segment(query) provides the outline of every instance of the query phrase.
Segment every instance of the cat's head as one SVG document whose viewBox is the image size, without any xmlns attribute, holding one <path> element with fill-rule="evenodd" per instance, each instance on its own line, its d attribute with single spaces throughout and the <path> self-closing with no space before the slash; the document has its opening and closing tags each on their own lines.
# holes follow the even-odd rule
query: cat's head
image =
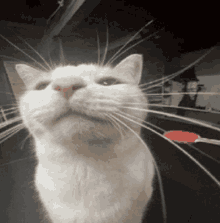
<svg viewBox="0 0 220 223">
<path fill-rule="evenodd" d="M 104 138 L 115 134 L 120 135 L 118 131 L 124 128 L 128 131 L 131 131 L 125 128 L 125 124 L 137 132 L 141 127 L 134 123 L 141 122 L 146 116 L 146 112 L 137 110 L 147 103 L 145 96 L 138 87 L 141 78 L 143 61 L 141 55 L 134 54 L 126 58 L 115 67 L 109 67 L 90 64 L 84 64 L 77 66 L 62 66 L 48 72 L 44 72 L 27 65 L 21 64 L 16 64 L 16 70 L 26 86 L 26 91 L 21 97 L 19 103 L 20 112 L 24 123 L 33 135 L 37 137 L 45 134 L 49 134 L 56 139 L 60 137 L 71 137 L 75 135 L 88 138 Z M 126 120 L 121 116 L 127 116 Z M 128 121 L 130 119 L 134 120 L 135 122 Z M 124 125 L 117 120 L 123 121 Z M 135 109 L 125 108 L 130 107 Z M 134 118 L 135 117 L 139 118 L 139 120 Z"/>
</svg>

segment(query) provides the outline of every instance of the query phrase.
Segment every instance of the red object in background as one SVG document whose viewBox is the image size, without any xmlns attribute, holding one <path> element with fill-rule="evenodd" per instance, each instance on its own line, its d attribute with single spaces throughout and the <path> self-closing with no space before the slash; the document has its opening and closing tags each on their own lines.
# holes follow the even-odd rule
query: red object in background
<svg viewBox="0 0 220 223">
<path fill-rule="evenodd" d="M 194 133 L 179 131 L 169 131 L 171 132 L 167 132 L 163 135 L 165 136 L 171 140 L 174 141 L 181 143 L 194 143 L 196 139 L 198 139 L 200 136 Z"/>
</svg>

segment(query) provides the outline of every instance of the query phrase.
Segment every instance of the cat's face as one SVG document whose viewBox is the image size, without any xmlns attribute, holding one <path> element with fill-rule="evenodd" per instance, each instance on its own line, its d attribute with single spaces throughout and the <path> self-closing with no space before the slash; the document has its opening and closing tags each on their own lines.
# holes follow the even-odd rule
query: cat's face
<svg viewBox="0 0 220 223">
<path fill-rule="evenodd" d="M 101 67 L 97 65 L 84 65 L 59 67 L 49 72 L 43 72 L 26 65 L 16 65 L 16 69 L 26 86 L 27 90 L 20 99 L 19 105 L 21 115 L 25 124 L 34 136 L 39 137 L 46 134 L 50 134 L 55 139 L 65 137 L 72 137 L 76 135 L 87 138 L 108 138 L 112 133 L 112 137 L 117 131 L 114 125 L 111 114 L 121 120 L 123 119 L 115 114 L 121 112 L 143 119 L 145 118 L 146 112 L 123 108 L 128 107 L 140 108 L 142 104 L 147 103 L 144 95 L 138 87 L 142 71 L 142 56 L 138 55 L 131 55 L 114 68 L 106 67 Z M 136 131 L 139 131 L 140 127 L 127 121 L 123 120 L 124 123 Z"/>
</svg>

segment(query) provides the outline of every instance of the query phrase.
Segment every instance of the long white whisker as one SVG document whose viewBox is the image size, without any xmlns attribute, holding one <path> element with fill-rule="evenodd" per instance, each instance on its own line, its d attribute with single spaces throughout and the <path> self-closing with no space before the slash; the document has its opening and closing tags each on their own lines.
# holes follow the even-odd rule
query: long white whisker
<svg viewBox="0 0 220 223">
<path fill-rule="evenodd" d="M 165 130 L 151 123 L 136 117 L 128 114 L 124 112 L 120 111 L 117 112 L 120 113 L 123 115 L 125 115 L 131 118 L 134 118 L 142 122 L 147 124 L 148 125 L 152 126 L 152 127 L 157 129 L 161 131 L 161 132 L 165 132 Z"/>
<path fill-rule="evenodd" d="M 5 111 L 3 112 L 7 111 L 14 110 L 19 110 L 19 107 L 15 104 L 9 104 L 7 105 L 2 105 L 0 106 L 0 110 Z"/>
<path fill-rule="evenodd" d="M 14 107 L 16 108 L 4 109 L 5 108 L 2 109 L 4 112 L 13 110 L 17 110 L 18 112 L 18 108 Z"/>
<path fill-rule="evenodd" d="M 214 127 L 210 125 L 203 122 L 196 121 L 195 119 L 191 118 L 187 118 L 180 116 L 168 113 L 156 111 L 155 110 L 143 109 L 139 108 L 127 107 L 122 106 L 121 108 L 133 109 L 134 110 L 145 111 L 149 113 L 151 113 L 163 115 L 170 117 L 174 117 L 175 118 L 184 120 L 190 122 L 197 124 L 201 126 L 207 127 L 218 131 L 219 133 L 220 131 L 220 129 L 216 127 Z"/>
<path fill-rule="evenodd" d="M 10 134 L 2 140 L 0 142 L 0 144 L 7 140 L 7 139 L 11 137 L 24 128 L 23 126 L 23 128 L 19 127 L 19 129 L 16 125 L 17 129 L 16 131 L 15 128 L 13 132 L 10 133 L 12 134 Z M 0 137 L 1 140 L 3 138 Z"/>
<path fill-rule="evenodd" d="M 18 107 L 18 104 L 16 103 L 11 103 L 9 104 L 4 104 L 0 105 L 3 107 L 4 106 L 8 106 L 15 105 L 15 107 Z"/>
<path fill-rule="evenodd" d="M 16 111 L 14 111 L 5 113 L 6 116 L 11 114 L 15 114 L 19 112 L 18 110 Z"/>
<path fill-rule="evenodd" d="M 172 106 L 166 105 L 148 104 L 149 105 L 151 106 L 149 107 L 162 107 L 175 108 L 187 110 L 199 112 L 210 113 L 216 114 L 220 114 L 220 112 L 215 111 L 211 111 L 199 109 L 189 108 L 188 107 L 176 106 L 170 105 Z"/>
<path fill-rule="evenodd" d="M 16 126 L 14 127 L 9 129 L 0 134 L 0 139 L 2 139 L 14 132 L 16 131 L 14 130 L 16 130 L 20 127 Z M 0 141 L 1 144 L 3 141 L 6 141 L 4 140 L 2 141 Z"/>
<path fill-rule="evenodd" d="M 14 123 L 20 121 L 22 121 L 21 117 L 16 117 L 14 118 L 13 118 L 2 123 L 0 123 L 0 129 Z"/>
<path fill-rule="evenodd" d="M 157 173 L 161 195 L 162 205 L 162 209 L 164 221 L 164 223 L 166 223 L 167 216 L 166 213 L 168 212 L 166 212 L 165 195 L 164 196 L 162 181 L 161 176 L 159 170 L 159 169 L 155 160 L 151 151 L 149 149 L 149 153 L 150 152 L 152 156 L 152 160 Z M 147 150 L 148 150 L 147 146 L 146 145 L 139 135 L 131 128 L 124 123 L 119 119 L 112 115 L 109 116 L 111 116 L 127 128 L 137 137 Z"/>
<path fill-rule="evenodd" d="M 148 103 L 141 103 L 135 102 L 137 103 L 133 102 L 135 103 L 126 103 L 126 105 L 144 105 L 142 106 L 146 105 L 148 107 L 161 107 L 174 108 L 193 111 L 199 112 L 210 113 L 216 114 L 220 114 L 220 112 L 216 111 L 210 111 L 201 109 L 193 108 L 185 107 L 181 106 L 167 105 L 162 104 Z"/>
<path fill-rule="evenodd" d="M 34 156 L 31 156 L 27 157 L 19 159 L 12 161 L 9 162 L 4 164 L 1 164 L 0 167 L 8 165 L 22 161 L 27 159 L 34 158 L 36 157 Z"/>
<path fill-rule="evenodd" d="M 205 156 L 206 156 L 216 162 L 220 164 L 220 160 L 219 162 L 218 160 L 214 158 L 202 151 L 195 147 L 195 146 L 188 144 L 188 146 L 192 148 L 198 152 L 204 155 Z"/>
<path fill-rule="evenodd" d="M 165 93 L 162 95 L 187 95 L 187 94 L 191 95 L 195 94 L 202 95 L 220 95 L 220 92 L 197 92 L 199 93 L 193 92 L 171 92 L 169 93 Z M 148 93 L 145 95 L 150 96 L 161 96 L 162 94 L 163 93 L 158 93 L 148 94 Z"/>
<path fill-rule="evenodd" d="M 196 94 L 201 95 L 212 95 L 210 96 L 216 95 L 220 95 L 220 92 L 197 92 L 199 93 L 193 92 L 177 92 L 163 93 L 165 94 L 159 93 L 145 93 L 143 90 L 143 92 L 146 96 L 159 97 L 163 96 L 163 95 L 167 96 L 166 95 L 170 96 L 175 95 L 198 95 Z M 132 94 L 130 95 L 134 97 L 138 97 L 141 95 L 137 93 L 138 94 Z"/>
<path fill-rule="evenodd" d="M 1 37 L 14 47 L 25 55 L 36 63 L 40 66 L 45 70 L 47 71 L 49 70 L 40 63 L 32 57 L 26 53 L 14 44 L 6 38 L 0 34 Z"/>
<path fill-rule="evenodd" d="M 199 62 L 212 51 L 215 47 L 212 47 L 211 49 L 207 51 L 204 55 L 200 57 L 192 63 L 188 65 L 188 66 L 177 72 L 166 77 L 162 78 L 158 80 L 156 80 L 143 84 L 139 85 L 139 87 L 141 87 L 151 84 L 153 84 L 160 81 L 160 82 L 164 81 L 165 82 L 169 80 L 174 78 L 185 71 L 197 64 Z M 160 84 L 156 84 L 147 88 L 145 89 L 150 89 L 159 85 Z"/>
<path fill-rule="evenodd" d="M 116 119 L 114 119 L 110 116 L 107 114 L 106 115 L 112 122 L 112 123 L 118 131 L 120 134 L 122 138 L 122 141 L 124 139 L 124 135 L 123 135 L 121 126 L 114 120 Z"/>
<path fill-rule="evenodd" d="M 13 93 L 5 92 L 0 92 L 0 94 L 4 94 L 15 95 Z M 2 106 L 2 105 L 1 104 L 1 106 Z"/>
<path fill-rule="evenodd" d="M 220 188 L 220 183 L 206 168 L 198 161 L 192 156 L 189 154 L 183 149 L 171 140 L 166 137 L 163 135 L 152 129 L 151 128 L 137 122 L 136 122 L 133 120 L 118 113 L 114 113 L 122 117 L 127 119 L 128 120 L 141 126 L 142 127 L 143 127 L 151 131 L 161 137 L 164 138 L 164 139 L 172 144 L 181 151 L 187 156 L 196 164 L 212 179 L 213 179 L 213 180 Z"/>
<path fill-rule="evenodd" d="M 124 112 L 120 111 L 119 113 L 121 113 L 123 115 L 128 116 L 132 118 L 135 118 L 143 122 L 144 123 L 146 123 L 148 125 L 152 126 L 152 127 L 157 129 L 160 130 L 163 134 L 167 131 L 166 130 L 159 127 L 149 122 L 143 121 L 141 119 L 134 116 L 128 114 Z M 189 144 L 187 145 L 192 148 L 205 156 L 206 156 L 216 162 L 220 164 L 220 161 L 217 160 L 205 153 L 194 146 Z"/>
<path fill-rule="evenodd" d="M 0 118 L 3 118 L 4 121 L 0 123 L 0 127 L 2 123 L 8 122 L 9 118 L 10 119 L 12 118 L 7 116 L 13 114 L 15 115 L 15 113 L 17 117 L 18 111 L 8 112 L 9 113 L 2 112 L 0 109 Z"/>
<path fill-rule="evenodd" d="M 22 125 L 24 128 L 24 124 L 19 124 L 15 126 L 10 128 L 11 129 L 6 130 L 2 133 L 0 135 L 0 139 L 4 138 L 6 136 L 15 130 L 21 127 Z"/>
<path fill-rule="evenodd" d="M 125 48 L 134 38 L 135 40 L 135 38 L 142 30 L 148 26 L 153 22 L 155 21 L 153 20 L 152 20 L 145 25 L 133 36 L 129 39 L 127 43 L 118 50 L 115 55 L 111 58 L 107 64 L 107 66 L 110 62 L 111 64 L 111 61 Z"/>
</svg>

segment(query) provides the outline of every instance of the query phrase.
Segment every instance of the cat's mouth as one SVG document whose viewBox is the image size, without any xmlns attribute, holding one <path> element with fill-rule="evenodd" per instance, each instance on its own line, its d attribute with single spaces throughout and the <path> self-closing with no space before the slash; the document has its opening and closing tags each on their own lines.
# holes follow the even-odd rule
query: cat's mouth
<svg viewBox="0 0 220 223">
<path fill-rule="evenodd" d="M 56 116 L 55 123 L 56 123 L 66 118 L 70 118 L 72 117 L 81 119 L 90 121 L 94 122 L 98 122 L 102 124 L 107 124 L 110 122 L 105 118 L 103 117 L 105 116 L 100 116 L 100 117 L 96 115 L 95 116 L 86 114 L 82 112 L 74 111 L 70 109 L 66 112 L 65 112 L 57 117 Z"/>
</svg>

